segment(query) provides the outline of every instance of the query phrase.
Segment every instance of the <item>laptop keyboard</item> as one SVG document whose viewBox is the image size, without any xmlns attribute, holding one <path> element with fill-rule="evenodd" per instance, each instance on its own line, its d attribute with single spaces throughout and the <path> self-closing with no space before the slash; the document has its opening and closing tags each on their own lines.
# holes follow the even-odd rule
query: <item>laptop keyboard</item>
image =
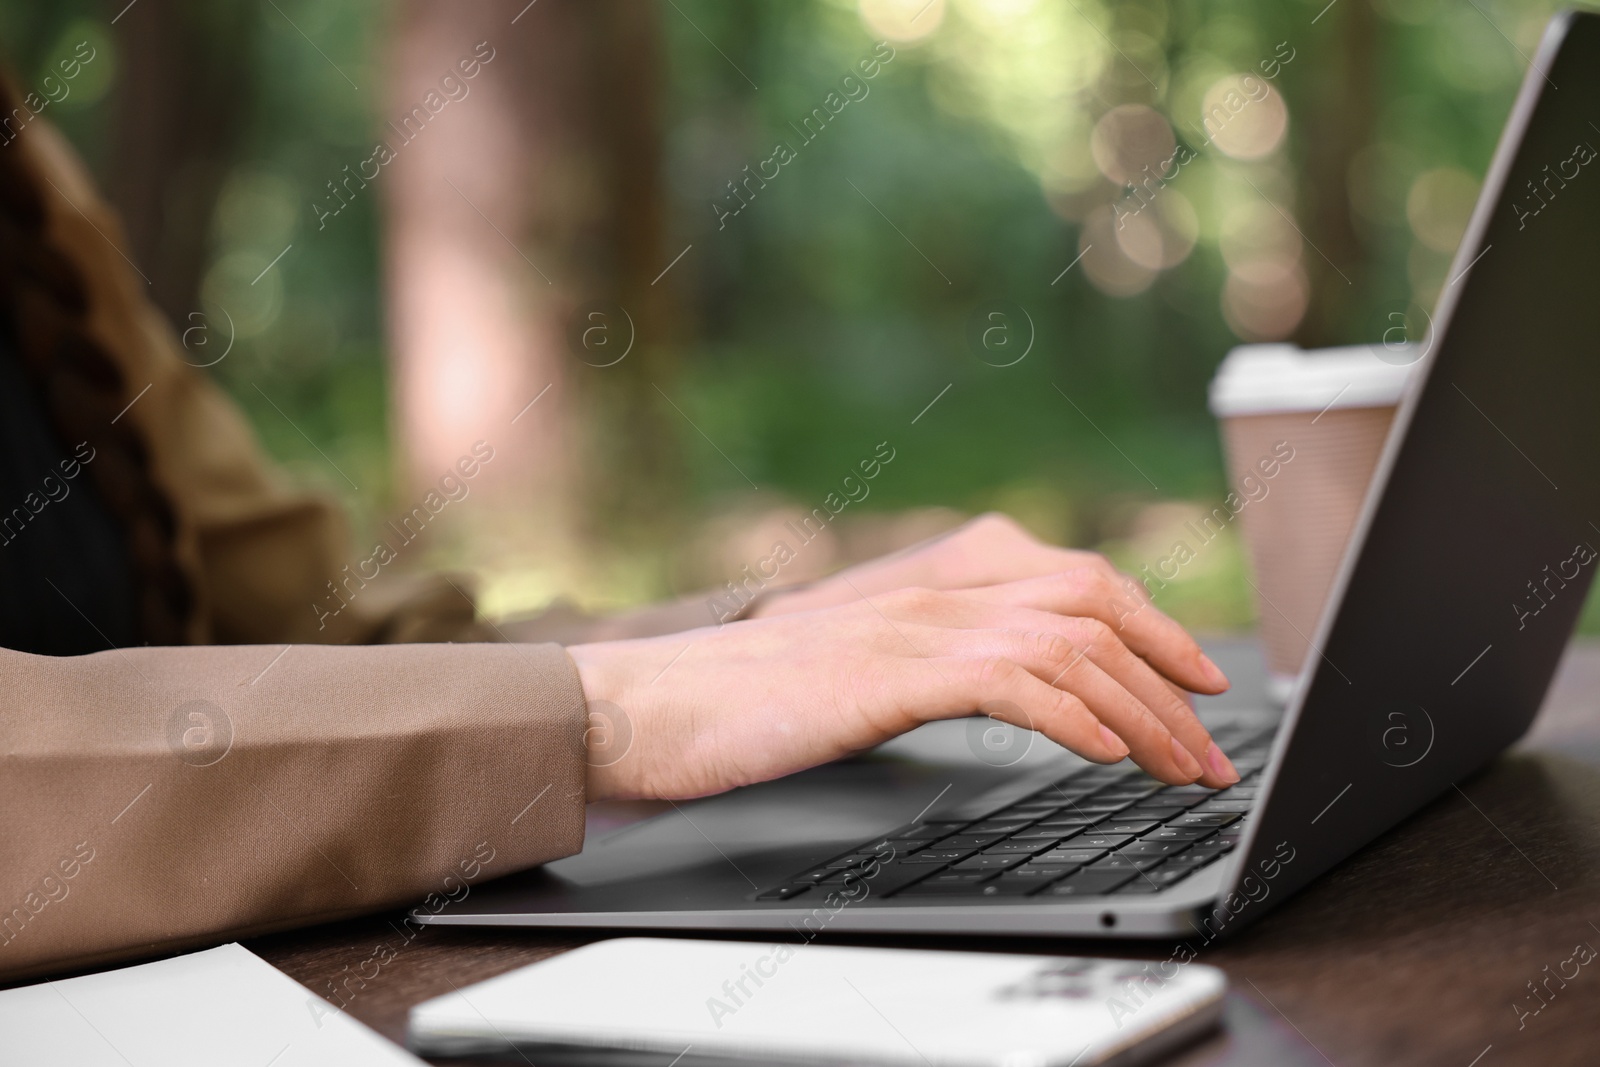
<svg viewBox="0 0 1600 1067">
<path fill-rule="evenodd" d="M 1275 729 L 1224 726 L 1212 735 L 1240 772 L 1241 782 L 1221 791 L 1198 785 L 1166 786 L 1129 763 L 1082 768 L 1034 793 L 971 822 L 918 821 L 871 840 L 756 895 L 755 900 L 778 901 L 866 884 L 868 896 L 912 903 L 966 899 L 1047 900 L 1153 894 L 1179 882 L 1233 850 L 1256 796 L 1257 782 Z"/>
</svg>

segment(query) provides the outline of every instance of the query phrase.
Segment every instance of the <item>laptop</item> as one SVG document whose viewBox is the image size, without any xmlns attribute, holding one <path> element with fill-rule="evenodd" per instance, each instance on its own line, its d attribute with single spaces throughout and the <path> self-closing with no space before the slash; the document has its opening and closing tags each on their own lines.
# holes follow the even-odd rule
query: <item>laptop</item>
<svg viewBox="0 0 1600 1067">
<path fill-rule="evenodd" d="M 429 924 L 772 932 L 778 938 L 894 933 L 1215 938 L 1235 932 L 1489 762 L 1525 732 L 1542 703 L 1600 559 L 1600 241 L 1600 14 L 1566 12 L 1552 20 L 1521 89 L 1436 311 L 1423 358 L 1402 402 L 1296 690 L 1285 708 L 1201 709 L 1244 777 L 1228 790 L 1165 786 L 1131 765 L 1092 766 L 1040 738 L 1015 759 L 967 742 L 988 720 L 930 724 L 868 755 L 674 808 L 628 827 L 590 835 L 582 854 L 473 888 L 466 897 L 418 920 Z"/>
</svg>

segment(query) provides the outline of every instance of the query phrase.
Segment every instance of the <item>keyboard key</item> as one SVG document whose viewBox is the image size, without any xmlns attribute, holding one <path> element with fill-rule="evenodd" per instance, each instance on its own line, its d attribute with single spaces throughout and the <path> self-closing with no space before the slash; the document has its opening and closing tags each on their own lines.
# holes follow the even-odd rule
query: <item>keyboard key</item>
<svg viewBox="0 0 1600 1067">
<path fill-rule="evenodd" d="M 1255 805 L 1254 800 L 1209 800 L 1193 809 L 1195 813 L 1242 813 L 1250 811 Z"/>
<path fill-rule="evenodd" d="M 1242 817 L 1238 813 L 1218 812 L 1195 813 L 1191 812 L 1179 816 L 1170 823 L 1176 827 L 1194 827 L 1221 828 L 1237 821 Z"/>
<path fill-rule="evenodd" d="M 1169 862 L 1154 870 L 1146 872 L 1146 877 L 1158 885 L 1164 887 L 1176 883 L 1191 874 L 1198 867 L 1191 865 L 1173 865 Z"/>
<path fill-rule="evenodd" d="M 1027 836 L 1021 834 L 1012 836 L 1008 841 L 1019 841 L 1035 842 L 1055 840 L 1061 841 L 1091 829 L 1092 824 L 1082 824 L 1080 825 L 1045 827 L 1038 828 L 1034 831 L 1025 832 Z"/>
<path fill-rule="evenodd" d="M 1132 835 L 1122 834 L 1101 834 L 1085 833 L 1069 839 L 1069 847 L 1075 848 L 1086 848 L 1115 849 L 1129 843 L 1134 839 Z"/>
<path fill-rule="evenodd" d="M 1061 826 L 1068 827 L 1087 825 L 1096 821 L 1101 817 L 1093 814 L 1078 814 L 1068 809 L 1032 824 L 1033 829 L 1045 828 Z"/>
<path fill-rule="evenodd" d="M 927 865 L 891 863 L 883 867 L 876 876 L 869 879 L 859 875 L 870 897 L 881 897 L 889 895 L 927 877 L 944 873 L 937 866 Z"/>
<path fill-rule="evenodd" d="M 1023 813 L 1007 813 L 995 822 L 1015 827 L 1011 830 L 1002 832 L 1014 833 L 1037 824 L 1038 821 L 1054 817 L 1055 809 L 1043 811 L 1035 811 Z"/>
<path fill-rule="evenodd" d="M 954 883 L 934 885 L 925 881 L 910 886 L 895 894 L 895 900 L 903 900 L 927 897 L 976 896 L 981 886 L 975 883 L 959 884 Z"/>
<path fill-rule="evenodd" d="M 1194 851 L 1220 854 L 1232 850 L 1236 844 L 1236 840 L 1232 840 L 1216 836 L 1197 842 L 1191 846 Z"/>
<path fill-rule="evenodd" d="M 939 843 L 939 848 L 951 850 L 967 848 L 974 849 L 980 849 L 1004 839 L 1005 835 L 996 833 L 980 834 L 971 834 L 963 833 L 942 839 Z"/>
<path fill-rule="evenodd" d="M 1158 822 L 1165 822 L 1183 815 L 1185 808 L 1151 802 L 1152 806 L 1137 804 L 1120 813 L 1120 817 L 1132 819 L 1137 818 L 1152 820 Z"/>
<path fill-rule="evenodd" d="M 895 895 L 896 899 L 921 896 L 976 895 L 981 886 L 982 878 L 971 878 L 951 879 L 944 876 L 938 876 L 911 885 L 900 890 Z"/>
<path fill-rule="evenodd" d="M 806 892 L 810 889 L 811 885 L 799 884 L 776 887 L 757 895 L 756 900 L 786 900 Z"/>
<path fill-rule="evenodd" d="M 891 839 L 888 844 L 894 856 L 901 857 L 914 854 L 918 852 L 934 846 L 938 843 L 936 839 L 928 838 L 915 838 L 913 839 Z"/>
<path fill-rule="evenodd" d="M 954 865 L 953 870 L 963 871 L 1001 870 L 1024 862 L 1028 857 L 1024 855 L 978 855 L 962 861 Z"/>
<path fill-rule="evenodd" d="M 1135 878 L 1113 891 L 1114 895 L 1120 896 L 1129 895 L 1147 895 L 1159 892 L 1163 886 L 1140 877 Z"/>
<path fill-rule="evenodd" d="M 1197 869 L 1219 859 L 1224 853 L 1212 850 L 1198 851 L 1191 849 L 1168 859 L 1161 869 L 1174 868 Z"/>
<path fill-rule="evenodd" d="M 1035 856 L 1029 862 L 1030 866 L 1061 864 L 1081 865 L 1089 863 L 1105 854 L 1107 850 L 1103 848 L 1069 848 L 1049 851 Z"/>
<path fill-rule="evenodd" d="M 1183 851 L 1190 847 L 1193 842 L 1181 841 L 1139 840 L 1119 850 L 1118 854 L 1127 857 L 1168 857 Z"/>
<path fill-rule="evenodd" d="M 1130 799 L 1113 799 L 1101 800 L 1096 797 L 1089 800 L 1067 806 L 1062 809 L 1064 814 L 1090 815 L 1095 814 L 1102 815 L 1116 813 L 1128 807 L 1134 802 Z"/>
<path fill-rule="evenodd" d="M 1005 841 L 991 846 L 983 850 L 983 855 L 1030 855 L 1053 848 L 1053 843 L 1048 840 L 1034 840 L 1032 841 Z"/>
<path fill-rule="evenodd" d="M 1011 874 L 1019 874 L 1026 872 L 1043 877 L 1052 882 L 1083 869 L 1087 865 L 1080 863 L 1068 863 L 1043 865 L 1030 863 L 1006 873 Z"/>
<path fill-rule="evenodd" d="M 1024 882 L 1039 886 L 1063 877 L 1070 872 L 1059 866 L 1043 866 L 1025 865 L 1004 872 L 995 880 L 999 882 L 1016 883 Z"/>
<path fill-rule="evenodd" d="M 1136 785 L 1154 780 L 1130 763 L 1126 765 L 1118 765 L 1108 769 L 1117 772 L 1086 776 L 1075 780 L 1061 790 L 1072 795 L 1082 796 L 1101 791 Z"/>
<path fill-rule="evenodd" d="M 1045 888 L 1042 895 L 1054 897 L 1078 897 L 1103 895 L 1109 893 L 1138 875 L 1132 870 L 1121 870 L 1095 871 L 1086 869 L 1071 875 L 1059 882 Z"/>
<path fill-rule="evenodd" d="M 936 874 L 925 880 L 925 884 L 938 885 L 975 884 L 986 880 L 993 876 L 991 872 L 977 871 L 950 871 Z"/>
<path fill-rule="evenodd" d="M 1124 834 L 1139 835 L 1160 826 L 1160 822 L 1149 820 L 1129 820 L 1115 819 L 1095 825 L 1094 832 L 1102 834 Z"/>
<path fill-rule="evenodd" d="M 1197 797 L 1204 798 L 1214 795 L 1215 790 L 1196 784 L 1177 786 L 1167 786 L 1161 789 L 1157 795 L 1163 798 Z"/>
<path fill-rule="evenodd" d="M 1128 855 L 1125 851 L 1113 853 L 1087 866 L 1091 870 L 1141 870 L 1155 867 L 1164 861 L 1167 857 L 1159 855 Z"/>
<path fill-rule="evenodd" d="M 1121 799 L 1138 800 L 1146 798 L 1163 788 L 1160 784 L 1152 781 L 1147 783 L 1136 783 L 1125 785 L 1114 785 L 1101 790 L 1093 795 L 1093 800 L 1102 801 L 1113 799 Z"/>
<path fill-rule="evenodd" d="M 901 859 L 901 863 L 917 864 L 936 863 L 952 863 L 964 858 L 972 853 L 973 849 L 950 850 L 939 847 L 931 848 Z"/>
<path fill-rule="evenodd" d="M 989 833 L 1005 835 L 1012 834 L 1023 829 L 1029 825 L 1028 821 L 1020 819 L 1012 819 L 1010 820 L 998 820 L 982 822 L 966 828 L 962 834 L 984 834 Z"/>
<path fill-rule="evenodd" d="M 1158 795 L 1136 806 L 1135 810 L 1142 811 L 1154 809 L 1172 811 L 1180 814 L 1207 800 L 1207 796 L 1185 796 L 1167 797 Z"/>
<path fill-rule="evenodd" d="M 1140 838 L 1141 841 L 1180 841 L 1191 842 L 1200 840 L 1215 832 L 1211 829 L 1203 826 L 1161 826 Z"/>
<path fill-rule="evenodd" d="M 1058 840 L 1066 837 L 1081 830 L 1083 826 L 1071 827 L 1035 827 L 1016 834 L 1007 839 L 1013 841 L 1041 841 Z"/>
</svg>

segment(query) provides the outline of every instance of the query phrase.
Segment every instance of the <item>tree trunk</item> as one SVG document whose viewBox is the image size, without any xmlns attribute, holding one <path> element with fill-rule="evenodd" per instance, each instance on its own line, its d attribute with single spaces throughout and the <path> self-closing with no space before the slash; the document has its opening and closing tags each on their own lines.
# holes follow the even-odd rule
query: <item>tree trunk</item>
<svg viewBox="0 0 1600 1067">
<path fill-rule="evenodd" d="M 107 182 L 110 198 L 121 214 L 129 242 L 128 255 L 149 280 L 153 301 L 177 324 L 199 309 L 198 288 L 207 263 L 210 221 L 252 101 L 252 41 L 259 23 L 255 4 L 209 4 L 201 0 L 144 0 L 125 9 L 115 25 L 121 71 L 115 91 L 117 102 Z"/>
<path fill-rule="evenodd" d="M 1309 244 L 1302 258 L 1310 283 L 1310 303 L 1294 338 L 1304 348 L 1356 343 L 1374 339 L 1348 335 L 1349 323 L 1362 298 L 1370 251 L 1353 221 L 1348 172 L 1352 160 L 1372 139 L 1376 116 L 1378 16 L 1372 4 L 1359 2 L 1335 5 L 1326 15 L 1320 28 L 1330 34 L 1326 44 L 1297 64 L 1300 106 L 1296 110 L 1304 151 L 1300 167 L 1303 198 L 1301 221 Z"/>
<path fill-rule="evenodd" d="M 586 352 L 582 380 L 590 418 L 583 451 L 589 489 L 585 512 L 589 531 L 609 530 L 614 538 L 649 530 L 653 543 L 663 544 L 682 519 L 683 464 L 675 447 L 683 418 L 663 399 L 663 392 L 672 393 L 682 321 L 674 295 L 693 270 L 693 249 L 673 263 L 686 246 L 667 246 L 658 101 L 662 69 L 658 4 L 602 3 L 593 43 L 596 57 L 614 57 L 591 65 L 596 131 L 604 164 L 609 208 L 595 235 L 610 261 L 588 279 L 593 291 L 626 308 L 637 337 L 628 358 L 613 365 Z"/>
<path fill-rule="evenodd" d="M 659 271 L 661 218 L 657 134 L 653 111 L 657 77 L 652 6 L 556 0 L 456 4 L 438 0 L 403 0 L 390 67 L 388 106 L 392 116 L 412 115 L 452 70 L 469 91 L 446 105 L 409 141 L 397 134 L 398 118 L 381 132 L 396 152 L 382 175 L 387 213 L 386 282 L 401 484 L 414 494 L 435 483 L 477 439 L 490 442 L 497 455 L 473 486 L 501 529 L 524 528 L 526 550 L 559 555 L 574 542 L 582 525 L 583 457 L 593 436 L 578 427 L 579 397 L 592 388 L 621 419 L 633 414 L 646 333 L 664 318 L 646 272 Z M 622 305 L 628 316 L 609 314 L 590 337 L 612 345 L 592 352 L 577 344 L 574 316 L 598 303 Z M 620 403 L 593 380 L 605 375 L 634 383 Z M 626 346 L 629 316 L 638 335 L 626 360 L 600 367 Z M 457 63 L 476 54 L 483 66 L 475 78 L 461 78 Z M 642 454 L 657 454 L 656 439 Z"/>
</svg>

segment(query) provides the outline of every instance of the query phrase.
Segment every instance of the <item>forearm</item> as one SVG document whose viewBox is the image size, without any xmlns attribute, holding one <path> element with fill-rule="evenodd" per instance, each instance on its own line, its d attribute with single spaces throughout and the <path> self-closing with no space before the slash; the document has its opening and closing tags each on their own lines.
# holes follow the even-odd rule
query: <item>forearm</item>
<svg viewBox="0 0 1600 1067">
<path fill-rule="evenodd" d="M 585 704 L 572 661 L 554 645 L 429 645 L 340 648 L 296 645 L 133 649 L 59 660 L 0 650 L 0 806 L 7 818 L 0 867 L 0 977 L 11 978 L 420 901 L 459 899 L 466 885 L 578 851 L 583 838 Z"/>
</svg>

